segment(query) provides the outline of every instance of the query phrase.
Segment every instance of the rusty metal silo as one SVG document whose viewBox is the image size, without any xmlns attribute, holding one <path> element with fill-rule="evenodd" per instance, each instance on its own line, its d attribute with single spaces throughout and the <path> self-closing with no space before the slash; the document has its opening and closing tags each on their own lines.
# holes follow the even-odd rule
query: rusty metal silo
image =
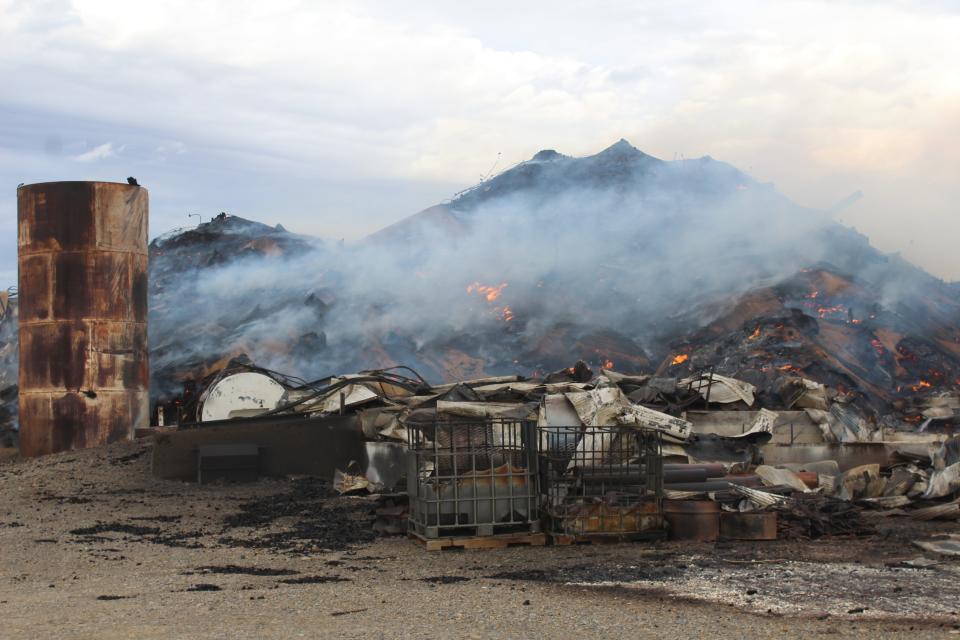
<svg viewBox="0 0 960 640">
<path fill-rule="evenodd" d="M 144 188 L 125 184 L 97 182 L 53 182 L 23 186 L 18 189 L 19 313 L 20 370 L 19 375 L 20 438 L 22 455 L 32 456 L 98 445 L 131 438 L 135 427 L 147 426 L 149 410 L 149 377 L 147 335 L 148 193 Z"/>
</svg>

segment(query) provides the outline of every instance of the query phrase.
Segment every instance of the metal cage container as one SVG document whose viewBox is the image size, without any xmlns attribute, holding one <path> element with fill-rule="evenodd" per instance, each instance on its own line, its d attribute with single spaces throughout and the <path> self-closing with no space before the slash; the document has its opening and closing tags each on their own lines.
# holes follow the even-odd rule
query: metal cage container
<svg viewBox="0 0 960 640">
<path fill-rule="evenodd" d="M 659 431 L 632 427 L 550 427 L 540 427 L 540 455 L 541 483 L 545 496 L 544 508 L 550 533 L 556 536 L 615 536 L 625 538 L 663 537 L 664 531 L 662 508 L 663 482 L 663 464 L 661 452 L 661 435 Z"/>
<path fill-rule="evenodd" d="M 408 425 L 409 441 L 407 480 L 410 503 L 409 530 L 427 538 L 464 535 L 482 536 L 503 533 L 540 532 L 540 501 L 536 425 L 528 421 L 498 419 L 467 422 L 438 422 L 428 425 Z"/>
</svg>

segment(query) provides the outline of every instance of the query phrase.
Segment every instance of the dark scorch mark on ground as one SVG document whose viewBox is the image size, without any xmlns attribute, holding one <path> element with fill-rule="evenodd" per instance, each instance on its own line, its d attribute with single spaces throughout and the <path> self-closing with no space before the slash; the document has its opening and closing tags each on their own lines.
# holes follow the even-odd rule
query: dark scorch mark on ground
<svg viewBox="0 0 960 640">
<path fill-rule="evenodd" d="M 224 565 L 220 566 L 204 566 L 198 567 L 193 571 L 188 571 L 181 573 L 181 575 L 210 574 L 225 574 L 261 576 L 275 576 L 296 575 L 300 572 L 289 569 L 278 569 L 255 567 L 245 567 L 234 565 Z"/>
<path fill-rule="evenodd" d="M 87 504 L 93 502 L 92 498 L 81 496 L 63 496 L 50 493 L 44 493 L 37 497 L 45 501 L 56 501 L 60 504 Z"/>
<path fill-rule="evenodd" d="M 76 528 L 69 531 L 70 534 L 78 536 L 95 536 L 102 533 L 119 533 L 139 537 L 144 537 L 150 535 L 157 535 L 161 532 L 159 528 L 136 525 L 132 525 L 121 523 L 98 523 L 92 526 Z"/>
<path fill-rule="evenodd" d="M 440 575 L 442 576 L 437 576 L 421 578 L 420 581 L 433 584 L 451 584 L 469 581 L 471 578 L 464 576 Z"/>
<path fill-rule="evenodd" d="M 115 540 L 113 538 L 99 534 L 122 534 L 129 540 L 146 542 L 171 547 L 199 549 L 204 547 L 200 543 L 189 541 L 203 536 L 203 532 L 178 532 L 164 533 L 159 527 L 155 527 L 122 523 L 107 523 L 99 522 L 95 525 L 73 529 L 69 533 L 80 538 L 82 542 L 103 542 Z"/>
<path fill-rule="evenodd" d="M 369 504 L 360 500 L 336 497 L 328 483 L 314 478 L 304 478 L 292 482 L 290 492 L 267 496 L 240 505 L 239 512 L 223 519 L 225 530 L 237 529 L 237 533 L 253 531 L 255 536 L 225 535 L 217 541 L 224 546 L 298 552 L 340 551 L 373 540 L 372 521 Z M 296 518 L 293 524 L 281 531 L 259 532 L 281 518 Z"/>
<path fill-rule="evenodd" d="M 280 580 L 281 583 L 293 585 L 304 584 L 318 584 L 344 582 L 350 581 L 350 578 L 344 578 L 336 575 L 334 576 L 306 576 L 295 578 Z"/>
<path fill-rule="evenodd" d="M 280 552 L 309 553 L 346 550 L 373 540 L 371 507 L 367 501 L 355 498 L 341 498 L 334 493 L 327 482 L 313 478 L 303 478 L 290 483 L 288 491 L 242 502 L 235 513 L 225 516 L 220 530 L 184 530 L 176 526 L 183 518 L 179 515 L 135 516 L 126 521 L 98 522 L 93 525 L 71 529 L 69 542 L 83 544 L 116 542 L 118 538 L 131 542 L 144 542 L 179 548 L 198 549 L 219 546 L 238 548 L 267 549 Z M 139 495 L 137 490 L 117 490 L 121 495 Z M 234 502 L 237 497 L 221 496 L 218 500 Z M 48 499 L 64 500 L 59 496 L 52 496 Z"/>
<path fill-rule="evenodd" d="M 111 465 L 123 465 L 128 464 L 138 459 L 147 453 L 148 449 L 145 448 L 140 451 L 132 453 L 128 455 L 110 459 L 109 461 Z"/>
<path fill-rule="evenodd" d="M 563 583 L 573 582 L 578 583 L 633 582 L 667 580 L 681 575 L 686 568 L 676 564 L 652 563 L 629 565 L 579 565 L 568 567 L 558 567 L 546 569 L 529 569 L 501 572 L 490 575 L 486 578 L 540 582 Z"/>
<path fill-rule="evenodd" d="M 169 523 L 172 522 L 179 522 L 183 517 L 179 515 L 157 515 L 155 516 L 135 516 L 130 518 L 130 520 L 139 521 L 149 521 Z"/>
</svg>

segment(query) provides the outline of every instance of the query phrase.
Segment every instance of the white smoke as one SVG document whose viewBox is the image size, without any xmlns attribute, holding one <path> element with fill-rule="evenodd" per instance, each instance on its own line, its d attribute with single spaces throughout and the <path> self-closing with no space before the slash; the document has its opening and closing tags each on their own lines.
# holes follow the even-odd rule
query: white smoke
<svg viewBox="0 0 960 640">
<path fill-rule="evenodd" d="M 692 161 L 635 163 L 637 151 L 620 149 L 611 158 L 595 155 L 584 169 L 579 160 L 556 156 L 559 180 L 523 183 L 525 172 L 537 172 L 537 162 L 525 163 L 474 190 L 439 213 L 443 222 L 413 222 L 351 246 L 320 244 L 314 251 L 281 258 L 249 258 L 184 275 L 176 290 L 164 292 L 160 306 L 151 309 L 155 367 L 184 357 L 183 348 L 198 356 L 244 351 L 260 365 L 313 377 L 384 363 L 385 356 L 416 368 L 432 345 L 459 345 L 464 352 L 484 361 L 489 372 L 527 372 L 546 363 L 535 361 L 538 346 L 556 326 L 573 326 L 578 331 L 611 329 L 656 353 L 660 339 L 682 328 L 670 322 L 709 300 L 735 299 L 737 294 L 824 261 L 847 267 L 873 251 L 863 237 L 831 221 L 827 214 L 797 206 L 768 185 L 760 184 L 726 164 L 708 158 Z M 326 348 L 293 354 L 288 347 L 312 332 L 326 335 Z M 468 288 L 475 283 L 500 290 L 494 301 Z"/>
</svg>

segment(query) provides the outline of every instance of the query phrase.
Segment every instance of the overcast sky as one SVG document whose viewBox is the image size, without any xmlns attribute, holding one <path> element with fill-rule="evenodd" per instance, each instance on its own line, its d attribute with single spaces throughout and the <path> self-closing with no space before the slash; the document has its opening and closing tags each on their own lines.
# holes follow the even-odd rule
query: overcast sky
<svg viewBox="0 0 960 640">
<path fill-rule="evenodd" d="M 869 236 L 879 249 L 899 252 L 943 279 L 960 279 L 960 12 L 955 1 L 709 2 L 521 2 L 223 1 L 0 0 L 0 183 L 7 194 L 0 201 L 0 285 L 15 282 L 16 184 L 67 179 L 123 180 L 133 174 L 151 191 L 151 236 L 212 216 L 222 210 L 308 234 L 353 239 L 449 197 L 492 169 L 503 169 L 549 147 L 574 156 L 594 153 L 621 138 L 663 159 L 709 155 L 736 165 L 806 206 L 829 208 L 859 189 L 865 195 L 837 217 Z"/>
</svg>

